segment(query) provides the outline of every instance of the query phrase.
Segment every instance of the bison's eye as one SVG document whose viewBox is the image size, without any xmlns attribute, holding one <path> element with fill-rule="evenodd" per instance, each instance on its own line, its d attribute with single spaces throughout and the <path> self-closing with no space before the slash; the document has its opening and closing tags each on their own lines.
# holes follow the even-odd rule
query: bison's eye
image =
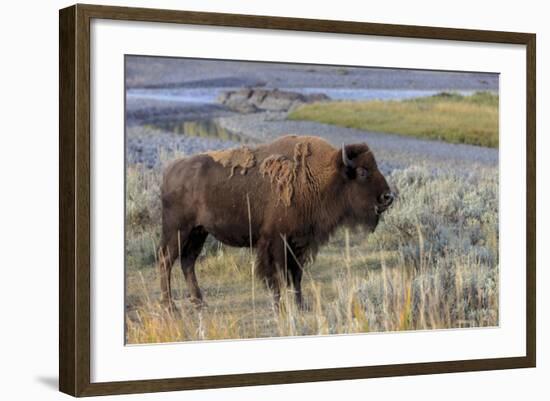
<svg viewBox="0 0 550 401">
<path fill-rule="evenodd" d="M 363 179 L 369 178 L 370 174 L 369 170 L 363 167 L 358 167 L 356 170 L 356 171 L 358 178 Z"/>
</svg>

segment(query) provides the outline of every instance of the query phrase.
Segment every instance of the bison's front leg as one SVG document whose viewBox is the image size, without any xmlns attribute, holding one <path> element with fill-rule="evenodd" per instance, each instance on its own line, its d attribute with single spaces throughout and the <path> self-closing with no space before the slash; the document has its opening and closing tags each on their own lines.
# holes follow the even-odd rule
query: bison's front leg
<svg viewBox="0 0 550 401">
<path fill-rule="evenodd" d="M 284 248 L 281 246 L 277 246 L 280 241 L 275 241 L 263 238 L 258 241 L 257 246 L 258 259 L 257 274 L 265 283 L 268 289 L 272 292 L 273 296 L 274 308 L 278 311 L 280 300 L 281 276 L 282 276 L 280 268 L 282 261 L 284 264 Z"/>
<path fill-rule="evenodd" d="M 289 280 L 292 279 L 292 284 L 294 288 L 295 298 L 296 303 L 299 308 L 303 310 L 305 307 L 303 301 L 301 286 L 302 274 L 302 268 L 297 261 L 293 258 L 289 258 L 292 260 L 288 260 Z"/>
<path fill-rule="evenodd" d="M 303 247 L 299 247 L 291 241 L 286 243 L 287 251 L 286 250 L 287 264 L 287 281 L 289 286 L 292 285 L 294 290 L 296 305 L 303 310 L 307 310 L 303 300 L 301 285 L 305 260 L 306 249 Z"/>
</svg>

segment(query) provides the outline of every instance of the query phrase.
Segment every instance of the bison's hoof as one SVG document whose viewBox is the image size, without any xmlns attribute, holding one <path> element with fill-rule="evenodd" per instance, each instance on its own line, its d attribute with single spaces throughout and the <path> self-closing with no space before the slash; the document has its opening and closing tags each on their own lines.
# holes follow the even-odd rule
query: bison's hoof
<svg viewBox="0 0 550 401">
<path fill-rule="evenodd" d="M 193 297 L 189 299 L 191 303 L 196 309 L 200 310 L 209 306 L 207 304 L 203 299 L 201 299 Z"/>
</svg>

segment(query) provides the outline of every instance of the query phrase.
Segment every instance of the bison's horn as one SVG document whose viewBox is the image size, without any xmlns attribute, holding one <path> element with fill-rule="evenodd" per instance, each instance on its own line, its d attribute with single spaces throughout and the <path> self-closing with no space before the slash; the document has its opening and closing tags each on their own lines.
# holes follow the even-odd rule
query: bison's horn
<svg viewBox="0 0 550 401">
<path fill-rule="evenodd" d="M 343 142 L 342 144 L 342 160 L 344 165 L 348 167 L 353 168 L 353 162 L 349 159 L 345 148 L 345 144 Z"/>
</svg>

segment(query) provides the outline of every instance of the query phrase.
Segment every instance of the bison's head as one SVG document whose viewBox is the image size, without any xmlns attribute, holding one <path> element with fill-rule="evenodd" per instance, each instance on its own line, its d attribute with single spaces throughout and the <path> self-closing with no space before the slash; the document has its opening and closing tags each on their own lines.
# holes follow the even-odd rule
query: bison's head
<svg viewBox="0 0 550 401">
<path fill-rule="evenodd" d="M 337 158 L 338 167 L 345 183 L 343 192 L 340 196 L 344 196 L 346 200 L 347 215 L 351 224 L 362 224 L 373 230 L 375 229 L 382 213 L 387 210 L 394 201 L 395 195 L 390 189 L 386 180 L 379 170 L 376 161 L 372 152 L 366 144 L 352 144 L 350 145 L 342 146 L 341 154 Z"/>
</svg>

